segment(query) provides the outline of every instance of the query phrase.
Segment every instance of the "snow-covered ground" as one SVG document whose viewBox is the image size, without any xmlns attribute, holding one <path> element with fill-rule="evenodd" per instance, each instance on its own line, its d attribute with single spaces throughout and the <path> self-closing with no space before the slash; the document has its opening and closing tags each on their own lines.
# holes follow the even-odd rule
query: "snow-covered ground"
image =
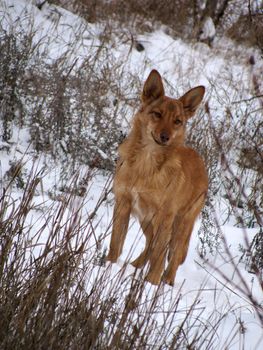
<svg viewBox="0 0 263 350">
<path fill-rule="evenodd" d="M 250 298 L 249 293 L 259 305 L 258 312 L 262 314 L 263 298 L 262 289 L 255 275 L 248 273 L 240 259 L 242 253 L 239 246 L 246 247 L 247 243 L 252 241 L 257 229 L 244 229 L 232 226 L 230 221 L 221 227 L 224 241 L 218 253 L 209 257 L 209 261 L 203 261 L 198 254 L 198 221 L 195 226 L 186 261 L 178 270 L 174 287 L 162 286 L 163 297 L 159 301 L 160 313 L 155 315 L 157 325 L 161 327 L 163 320 L 173 301 L 177 300 L 180 290 L 180 298 L 177 314 L 173 320 L 175 328 L 184 311 L 198 299 L 198 309 L 194 312 L 200 323 L 224 317 L 217 330 L 217 341 L 213 349 L 251 349 L 258 350 L 263 348 L 263 330 Z M 165 33 L 164 27 L 152 33 L 139 35 L 136 39 L 144 45 L 145 51 L 139 52 L 133 48 L 128 56 L 129 44 L 119 41 L 117 35 L 114 39 L 117 45 L 112 45 L 112 54 L 115 60 L 125 61 L 125 70 L 140 75 L 142 82 L 152 68 L 158 69 L 165 79 L 168 93 L 173 93 L 176 97 L 192 86 L 202 84 L 209 87 L 208 92 L 211 107 L 220 117 L 232 102 L 253 97 L 252 88 L 252 70 L 262 70 L 259 53 L 253 49 L 238 47 L 234 50 L 229 39 L 218 39 L 213 49 L 204 44 L 185 43 L 179 38 L 175 39 Z M 89 24 L 66 10 L 46 3 L 40 11 L 31 1 L 17 0 L 2 0 L 0 6 L 1 26 L 7 30 L 12 30 L 18 33 L 21 29 L 35 31 L 34 41 L 39 44 L 39 49 L 45 56 L 47 61 L 56 59 L 62 54 L 69 51 L 72 62 L 77 58 L 79 66 L 91 48 L 100 43 L 100 35 L 104 25 Z M 29 174 L 33 166 L 38 169 L 45 168 L 39 188 L 33 200 L 35 207 L 28 218 L 33 235 L 45 221 L 47 213 L 55 206 L 57 196 L 50 195 L 56 190 L 60 180 L 60 164 L 54 164 L 46 155 L 40 155 L 36 161 L 32 147 L 28 144 L 29 136 L 27 130 L 14 128 L 11 142 L 7 145 L 1 144 L 0 157 L 0 171 L 3 180 L 13 160 L 23 160 L 25 172 Z M 130 261 L 137 256 L 143 248 L 144 240 L 137 222 L 132 218 L 123 252 L 117 264 L 103 268 L 94 267 L 94 280 L 108 268 L 113 280 L 122 270 L 124 283 L 129 283 L 129 276 L 134 273 L 133 267 L 125 262 Z M 76 199 L 70 203 L 66 213 L 69 217 L 76 211 L 79 205 L 83 206 L 81 218 L 83 223 L 88 222 L 89 216 L 93 211 L 109 180 L 108 176 L 98 172 L 87 185 L 88 189 L 84 199 Z M 109 194 L 108 199 L 100 206 L 93 223 L 97 240 L 102 238 L 103 249 L 109 245 L 113 203 L 113 195 Z M 145 286 L 144 296 L 146 305 L 157 289 L 149 284 Z M 12 193 L 13 198 L 19 200 L 23 191 L 13 188 Z M 247 62 L 252 53 L 255 57 L 256 64 L 252 67 Z M 91 288 L 93 282 L 92 277 L 87 283 L 87 289 Z M 90 244 L 95 246 L 95 239 L 91 237 Z M 46 236 L 42 235 L 41 240 L 45 242 Z M 258 102 L 253 100 L 256 109 Z M 5 146 L 9 148 L 7 153 Z M 48 226 L 46 230 L 48 236 Z"/>
</svg>

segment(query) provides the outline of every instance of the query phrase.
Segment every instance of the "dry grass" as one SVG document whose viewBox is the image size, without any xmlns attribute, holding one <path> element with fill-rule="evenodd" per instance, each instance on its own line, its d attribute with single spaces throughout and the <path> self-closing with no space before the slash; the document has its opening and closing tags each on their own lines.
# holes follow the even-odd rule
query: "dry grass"
<svg viewBox="0 0 263 350">
<path fill-rule="evenodd" d="M 94 238 L 96 227 L 101 218 L 95 218 L 103 204 L 111 185 L 110 180 L 102 192 L 95 212 L 88 213 L 89 221 L 82 220 L 88 216 L 84 212 L 85 203 L 89 196 L 77 197 L 73 194 L 65 194 L 62 201 L 52 204 L 41 213 L 41 207 L 46 203 L 34 205 L 34 197 L 41 183 L 42 174 L 34 165 L 20 200 L 15 200 L 14 184 L 16 173 L 1 193 L 1 215 L 0 306 L 1 313 L 0 328 L 0 347 L 4 349 L 54 349 L 58 348 L 77 349 L 181 349 L 190 348 L 223 349 L 218 341 L 217 333 L 231 309 L 231 304 L 223 309 L 207 315 L 206 307 L 200 302 L 207 285 L 201 285 L 191 305 L 185 309 L 180 302 L 184 299 L 180 287 L 175 295 L 163 286 L 149 288 L 144 280 L 144 273 L 136 272 L 128 278 L 125 264 L 115 276 L 109 267 L 104 266 L 104 254 L 100 243 L 106 237 Z M 229 345 L 239 331 L 239 323 L 227 335 Z M 247 296 L 260 317 L 260 308 L 250 295 L 250 290 L 245 290 Z M 72 189 L 78 187 L 79 178 L 75 177 L 68 186 Z M 218 288 L 214 292 L 216 301 L 222 290 Z M 245 282 L 239 288 L 244 293 Z M 86 177 L 88 181 L 93 181 L 92 177 Z M 104 234 L 109 233 L 110 225 Z"/>
<path fill-rule="evenodd" d="M 150 289 L 144 282 L 144 274 L 137 273 L 128 277 L 124 266 L 115 274 L 104 262 L 103 242 L 110 233 L 111 225 L 98 238 L 96 230 L 111 189 L 111 180 L 107 182 L 97 203 L 88 213 L 84 209 L 89 197 L 89 187 L 98 168 L 113 171 L 117 144 L 123 139 L 118 116 L 128 120 L 135 109 L 141 83 L 138 76 L 129 75 L 123 68 L 129 53 L 122 62 L 116 61 L 111 54 L 110 39 L 116 34 L 109 24 L 101 34 L 101 45 L 92 48 L 91 53 L 79 68 L 75 69 L 74 62 L 67 60 L 67 53 L 59 60 L 50 65 L 45 65 L 35 57 L 38 67 L 28 64 L 38 48 L 32 46 L 32 36 L 25 37 L 20 41 L 1 31 L 0 98 L 1 125 L 4 131 L 1 152 L 11 152 L 12 146 L 11 138 L 14 125 L 29 127 L 34 157 L 43 152 L 62 164 L 64 177 L 60 184 L 61 193 L 51 193 L 48 203 L 35 204 L 35 199 L 42 191 L 43 171 L 35 166 L 26 173 L 23 161 L 14 160 L 1 180 L 0 213 L 0 349 L 176 349 L 225 349 L 236 337 L 245 338 L 244 324 L 237 319 L 234 328 L 228 331 L 226 345 L 219 342 L 217 333 L 232 309 L 230 302 L 225 308 L 207 314 L 205 307 L 200 301 L 207 285 L 202 285 L 191 305 L 183 309 L 181 302 L 186 296 L 181 293 L 183 286 L 175 293 L 162 287 Z M 252 244 L 244 246 L 244 260 L 247 256 L 248 269 L 252 269 L 262 286 L 262 224 L 260 220 L 262 203 L 261 189 L 262 165 L 261 141 L 259 135 L 262 107 L 255 108 L 251 101 L 237 101 L 231 110 L 226 106 L 224 118 L 220 118 L 213 112 L 208 98 L 204 111 L 197 116 L 189 126 L 190 144 L 200 152 L 206 161 L 210 179 L 210 190 L 200 229 L 201 253 L 205 259 L 224 245 L 220 230 L 221 223 L 214 214 L 223 197 L 226 204 L 224 218 L 233 220 L 236 224 L 245 228 L 258 227 L 258 234 Z M 113 6 L 125 5 L 123 13 L 116 11 L 116 15 L 140 21 L 135 5 L 139 1 L 117 2 Z M 244 282 L 239 286 L 262 323 L 260 316 L 261 308 L 251 296 Z M 70 175 L 82 164 L 89 164 L 89 172 L 83 176 L 76 176 L 69 182 Z M 215 300 L 219 300 L 223 286 L 214 290 Z M 87 130 L 96 130 L 97 135 L 92 141 Z M 90 15 L 97 22 L 96 11 L 102 2 L 96 2 L 95 13 Z M 238 112 L 240 116 L 237 125 L 231 116 Z M 172 13 L 171 7 L 163 8 L 164 16 Z M 151 2 L 146 2 L 153 19 L 156 10 L 150 10 Z M 230 285 L 234 294 L 237 288 L 223 275 Z M 120 36 L 122 41 L 129 40 L 126 32 Z M 102 98 L 97 97 L 97 90 L 103 91 Z M 107 94 L 116 96 L 110 103 Z M 255 90 L 259 86 L 255 77 Z M 104 140 L 99 146 L 97 140 Z"/>
</svg>

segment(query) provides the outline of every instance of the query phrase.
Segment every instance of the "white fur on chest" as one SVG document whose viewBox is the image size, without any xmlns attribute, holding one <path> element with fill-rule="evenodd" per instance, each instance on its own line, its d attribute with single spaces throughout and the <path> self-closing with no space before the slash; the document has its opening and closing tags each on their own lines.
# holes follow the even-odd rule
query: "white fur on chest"
<svg viewBox="0 0 263 350">
<path fill-rule="evenodd" d="M 132 203 L 132 214 L 137 217 L 140 221 L 146 220 L 151 221 L 156 213 L 157 209 L 157 206 L 154 200 L 155 198 L 154 194 L 149 192 L 139 192 L 134 189 L 131 191 Z"/>
</svg>

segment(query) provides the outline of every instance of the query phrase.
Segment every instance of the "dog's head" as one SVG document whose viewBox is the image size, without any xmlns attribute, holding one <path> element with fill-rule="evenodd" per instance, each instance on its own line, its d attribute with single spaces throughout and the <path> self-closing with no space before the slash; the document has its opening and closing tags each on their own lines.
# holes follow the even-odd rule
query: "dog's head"
<svg viewBox="0 0 263 350">
<path fill-rule="evenodd" d="M 184 142 L 185 126 L 187 120 L 192 117 L 203 98 L 206 89 L 202 86 L 198 86 L 190 90 L 179 99 L 175 99 L 165 96 L 161 75 L 156 70 L 152 70 L 147 79 L 144 85 L 141 98 L 142 104 L 139 114 L 143 126 L 145 127 L 145 131 L 150 141 L 155 143 L 160 146 L 166 146 L 174 144 L 181 144 Z"/>
</svg>

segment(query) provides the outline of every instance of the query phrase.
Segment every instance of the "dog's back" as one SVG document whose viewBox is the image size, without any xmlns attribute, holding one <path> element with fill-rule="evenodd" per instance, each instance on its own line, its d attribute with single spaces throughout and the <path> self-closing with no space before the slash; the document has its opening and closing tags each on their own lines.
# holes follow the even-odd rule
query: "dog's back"
<svg viewBox="0 0 263 350">
<path fill-rule="evenodd" d="M 115 262 L 121 252 L 127 230 L 129 218 L 131 212 L 137 216 L 146 237 L 146 247 L 139 257 L 132 263 L 136 267 L 141 267 L 149 260 L 151 265 L 146 279 L 154 284 L 159 284 L 162 275 L 165 282 L 172 285 L 174 280 L 177 268 L 185 259 L 194 222 L 204 203 L 208 182 L 204 165 L 202 160 L 196 151 L 184 145 L 185 129 L 187 119 L 193 116 L 204 95 L 204 87 L 198 87 L 191 90 L 178 100 L 164 96 L 164 91 L 161 78 L 157 71 L 152 71 L 144 85 L 141 108 L 134 118 L 132 129 L 128 137 L 119 148 L 120 158 L 114 181 L 114 190 L 116 201 L 113 222 L 113 230 L 108 260 Z M 169 261 L 167 269 L 164 273 L 165 259 L 167 251 Z"/>
</svg>

